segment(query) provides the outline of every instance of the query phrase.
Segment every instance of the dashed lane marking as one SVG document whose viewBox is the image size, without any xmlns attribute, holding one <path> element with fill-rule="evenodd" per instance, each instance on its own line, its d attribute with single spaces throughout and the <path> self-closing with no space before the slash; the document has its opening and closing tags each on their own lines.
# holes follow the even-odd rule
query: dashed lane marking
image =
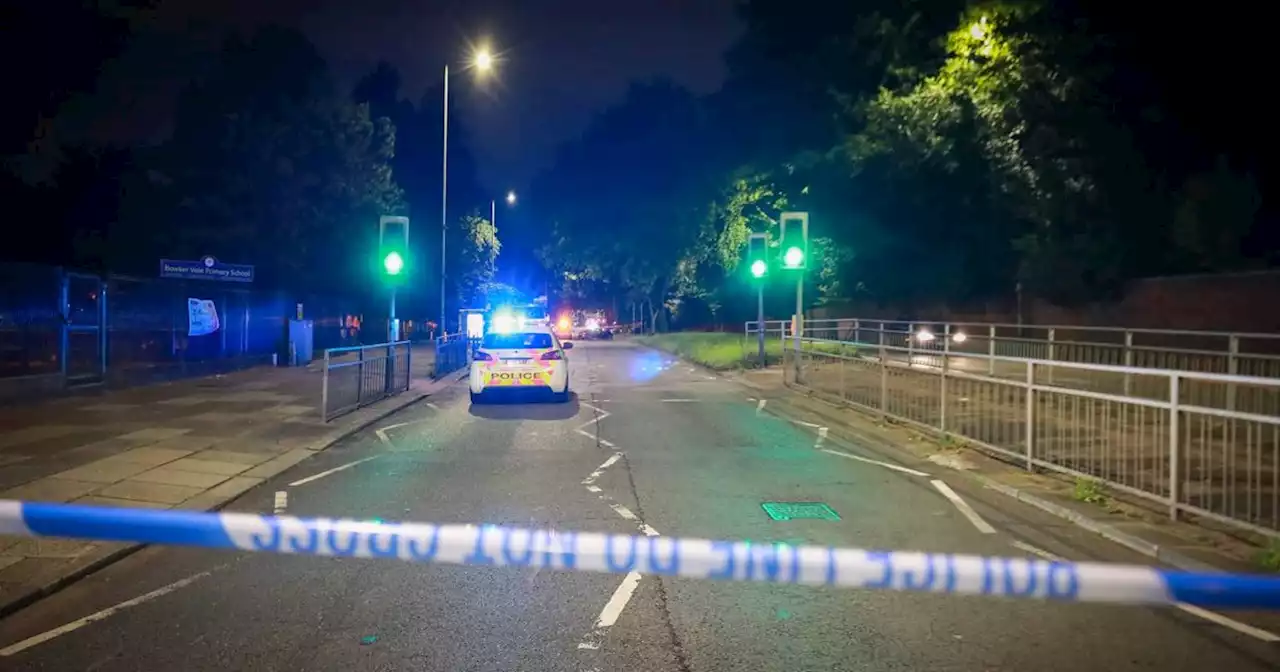
<svg viewBox="0 0 1280 672">
<path fill-rule="evenodd" d="M 274 496 L 273 507 L 273 511 L 274 515 L 280 515 L 286 511 L 288 503 L 288 495 L 287 491 L 277 491 Z"/>
</svg>

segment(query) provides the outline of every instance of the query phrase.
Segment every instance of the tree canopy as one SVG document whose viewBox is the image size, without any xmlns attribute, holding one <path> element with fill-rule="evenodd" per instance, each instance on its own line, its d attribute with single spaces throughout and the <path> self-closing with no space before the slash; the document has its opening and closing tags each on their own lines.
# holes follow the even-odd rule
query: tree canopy
<svg viewBox="0 0 1280 672">
<path fill-rule="evenodd" d="M 1260 188 L 1249 172 L 1208 151 L 1174 171 L 1161 164 L 1161 131 L 1142 124 L 1171 102 L 1132 85 L 1142 70 L 1114 12 L 1088 4 L 1014 0 L 875 2 L 805 11 L 792 1 L 750 0 L 740 5 L 746 31 L 728 55 L 729 78 L 721 91 L 700 99 L 671 85 L 637 84 L 618 105 L 600 114 L 584 136 L 566 145 L 535 191 L 549 235 L 542 258 L 577 296 L 600 303 L 645 301 L 679 322 L 737 319 L 755 306 L 743 296 L 753 291 L 739 264 L 750 232 L 769 232 L 776 242 L 778 214 L 787 209 L 810 212 L 812 263 L 805 279 L 814 302 L 859 301 L 900 309 L 1012 298 L 1016 285 L 1044 299 L 1066 304 L 1106 298 L 1140 275 L 1249 268 L 1275 259 L 1245 250 L 1261 227 Z M 785 315 L 787 284 L 774 279 L 765 286 Z M 695 303 L 698 315 L 679 313 Z"/>
</svg>

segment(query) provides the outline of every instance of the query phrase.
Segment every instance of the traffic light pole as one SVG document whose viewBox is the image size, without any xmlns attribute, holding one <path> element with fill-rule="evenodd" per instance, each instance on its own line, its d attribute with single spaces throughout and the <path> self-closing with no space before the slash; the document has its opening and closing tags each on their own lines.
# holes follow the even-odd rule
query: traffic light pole
<svg viewBox="0 0 1280 672">
<path fill-rule="evenodd" d="M 766 347 L 764 301 L 763 282 L 757 282 L 758 295 L 757 318 L 757 332 L 759 367 L 763 369 L 767 366 L 765 347 Z"/>
<path fill-rule="evenodd" d="M 794 372 L 794 379 L 797 384 L 803 384 L 802 378 L 801 355 L 802 336 L 804 327 L 803 306 L 803 295 L 804 273 L 797 273 L 796 304 L 794 323 L 793 346 Z"/>
<path fill-rule="evenodd" d="M 387 355 L 384 361 L 384 375 L 385 385 L 384 390 L 389 393 L 393 388 L 396 368 L 395 359 L 395 342 L 399 341 L 399 325 L 396 315 L 396 308 L 397 288 L 393 285 L 390 291 L 390 298 L 388 328 L 388 336 Z"/>
</svg>

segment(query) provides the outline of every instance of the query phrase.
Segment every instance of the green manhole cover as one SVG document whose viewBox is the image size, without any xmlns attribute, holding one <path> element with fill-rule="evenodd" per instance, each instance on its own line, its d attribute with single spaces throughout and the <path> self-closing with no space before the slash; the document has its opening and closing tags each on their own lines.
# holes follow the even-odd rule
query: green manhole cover
<svg viewBox="0 0 1280 672">
<path fill-rule="evenodd" d="M 764 511 L 775 521 L 786 521 L 800 519 L 810 519 L 835 521 L 841 520 L 836 511 L 826 504 L 819 502 L 766 502 L 761 505 Z"/>
</svg>

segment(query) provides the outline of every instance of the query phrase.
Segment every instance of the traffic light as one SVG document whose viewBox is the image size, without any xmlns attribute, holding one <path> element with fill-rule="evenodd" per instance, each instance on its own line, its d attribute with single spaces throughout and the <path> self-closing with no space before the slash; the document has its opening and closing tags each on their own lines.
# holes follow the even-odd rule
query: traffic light
<svg viewBox="0 0 1280 672">
<path fill-rule="evenodd" d="M 808 248 L 808 214 L 804 212 L 783 212 L 780 218 L 780 230 L 782 265 L 784 269 L 793 270 L 803 270 L 807 268 Z"/>
<path fill-rule="evenodd" d="M 381 216 L 379 223 L 379 258 L 383 274 L 389 279 L 400 279 L 404 273 L 408 262 L 409 253 L 408 248 L 409 218 L 400 216 Z"/>
<path fill-rule="evenodd" d="M 749 236 L 747 261 L 749 270 L 753 278 L 760 279 L 768 275 L 767 243 L 768 239 L 766 233 L 753 233 Z"/>
</svg>

